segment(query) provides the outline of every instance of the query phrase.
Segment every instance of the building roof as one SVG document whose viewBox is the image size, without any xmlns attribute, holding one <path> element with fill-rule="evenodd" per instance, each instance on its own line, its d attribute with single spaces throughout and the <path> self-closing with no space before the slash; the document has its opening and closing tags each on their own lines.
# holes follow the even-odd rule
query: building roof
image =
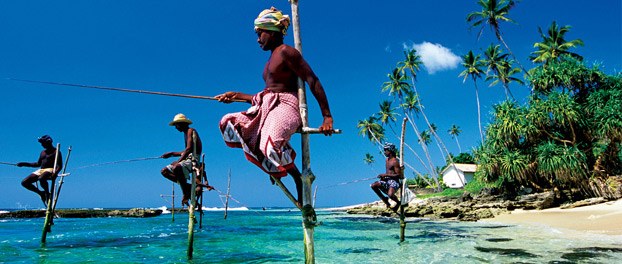
<svg viewBox="0 0 622 264">
<path fill-rule="evenodd" d="M 475 172 L 477 169 L 477 164 L 467 164 L 455 163 L 452 165 L 455 165 L 456 169 L 461 171 L 464 172 Z M 441 173 L 442 174 L 443 174 L 449 169 L 453 167 L 450 163 Z"/>
</svg>

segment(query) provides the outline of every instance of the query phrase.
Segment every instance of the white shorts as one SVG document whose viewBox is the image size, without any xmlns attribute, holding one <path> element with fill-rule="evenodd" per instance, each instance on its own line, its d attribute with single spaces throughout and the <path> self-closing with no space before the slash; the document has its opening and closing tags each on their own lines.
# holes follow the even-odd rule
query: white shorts
<svg viewBox="0 0 622 264">
<path fill-rule="evenodd" d="M 54 173 L 54 168 L 41 168 L 43 169 L 39 169 L 33 172 L 32 174 L 34 174 L 38 176 L 42 176 L 43 174 L 47 172 L 50 173 Z"/>
<path fill-rule="evenodd" d="M 186 179 L 188 180 L 190 178 L 190 174 L 193 170 L 192 159 L 193 161 L 193 156 L 191 153 L 186 159 L 177 163 L 181 166 Z M 173 172 L 174 165 L 170 164 L 165 167 L 170 171 Z"/>
</svg>

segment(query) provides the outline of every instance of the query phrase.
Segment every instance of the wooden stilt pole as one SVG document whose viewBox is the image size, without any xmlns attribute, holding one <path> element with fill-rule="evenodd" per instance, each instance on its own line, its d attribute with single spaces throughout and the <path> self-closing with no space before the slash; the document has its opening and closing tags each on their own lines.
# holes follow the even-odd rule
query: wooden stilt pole
<svg viewBox="0 0 622 264">
<path fill-rule="evenodd" d="M 403 149 L 404 145 L 405 133 L 407 118 L 404 118 L 402 124 L 402 128 L 400 140 L 400 157 L 399 161 L 401 170 L 401 176 L 402 186 L 401 190 L 400 209 L 400 242 L 405 242 L 405 230 L 406 224 L 405 220 L 404 207 L 408 204 L 404 204 L 406 196 L 406 182 L 404 176 L 404 164 L 403 157 L 404 153 Z"/>
<path fill-rule="evenodd" d="M 205 158 L 205 154 L 203 153 L 201 157 L 200 168 L 200 170 L 195 180 L 199 178 L 203 184 L 204 178 L 206 183 L 205 167 L 205 163 L 204 162 Z M 198 206 L 198 211 L 200 212 L 199 229 L 202 229 L 202 222 L 204 214 L 203 207 L 203 196 L 204 192 L 203 187 L 201 187 L 200 202 Z"/>
<path fill-rule="evenodd" d="M 304 131 L 309 128 L 308 121 L 306 93 L 304 83 L 300 78 L 298 81 L 299 90 L 298 95 L 300 112 L 302 121 L 303 133 L 301 133 L 302 145 L 302 199 L 302 210 L 305 253 L 305 263 L 315 263 L 314 244 L 314 230 L 317 220 L 312 202 L 312 184 L 315 178 L 310 168 L 310 156 L 309 133 Z M 289 0 L 292 11 L 292 21 L 294 36 L 295 48 L 302 54 L 302 44 L 300 34 L 300 26 L 298 8 L 298 0 Z"/>
<path fill-rule="evenodd" d="M 191 188 L 191 193 L 190 202 L 188 208 L 189 219 L 188 230 L 188 241 L 187 256 L 190 261 L 193 257 L 194 228 L 194 225 L 196 221 L 196 218 L 194 213 L 196 204 L 196 194 L 195 190 L 196 186 L 196 182 L 195 178 L 198 173 L 199 168 L 198 159 L 196 152 L 196 146 L 197 138 L 195 133 L 193 131 L 193 141 L 194 145 L 193 162 L 193 170 L 190 174 Z"/>
<path fill-rule="evenodd" d="M 175 220 L 175 198 L 175 183 L 173 183 L 172 186 L 172 192 L 171 196 L 172 202 L 171 206 L 172 222 L 176 221 Z"/>
<path fill-rule="evenodd" d="M 54 197 L 53 207 L 52 208 L 54 214 L 55 212 L 55 210 L 59 196 L 61 190 L 64 182 L 64 177 L 68 175 L 66 172 L 72 148 L 73 147 L 69 146 L 67 154 L 61 175 L 58 175 L 61 177 L 59 181 L 59 184 L 56 190 Z"/>
<path fill-rule="evenodd" d="M 230 191 L 231 173 L 231 169 L 229 169 L 228 174 L 228 178 L 227 191 L 225 199 L 225 204 L 224 219 L 227 219 L 228 211 L 228 204 L 230 195 Z"/>
<path fill-rule="evenodd" d="M 47 200 L 47 206 L 46 213 L 41 239 L 41 243 L 44 244 L 46 243 L 46 237 L 48 232 L 51 232 L 51 227 L 53 220 L 53 201 L 55 186 L 55 179 L 56 178 L 52 177 L 51 185 L 49 190 L 50 190 L 49 196 Z M 53 171 L 53 175 L 56 171 L 59 151 L 60 147 L 60 143 L 57 143 Z"/>
</svg>

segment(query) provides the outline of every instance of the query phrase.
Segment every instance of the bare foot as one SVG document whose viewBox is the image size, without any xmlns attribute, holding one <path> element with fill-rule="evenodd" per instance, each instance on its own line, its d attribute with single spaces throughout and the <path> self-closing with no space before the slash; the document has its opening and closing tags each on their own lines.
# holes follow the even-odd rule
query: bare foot
<svg viewBox="0 0 622 264">
<path fill-rule="evenodd" d="M 185 194 L 182 199 L 182 208 L 184 205 L 189 206 L 189 196 L 188 198 Z"/>
<path fill-rule="evenodd" d="M 392 211 L 396 213 L 398 213 L 398 210 L 400 206 L 401 205 L 397 204 L 395 206 L 391 208 Z"/>
<path fill-rule="evenodd" d="M 214 187 L 212 186 L 200 183 L 201 184 L 197 184 L 197 186 L 199 186 L 201 188 L 205 188 L 209 191 L 214 190 Z"/>
<path fill-rule="evenodd" d="M 42 202 L 43 202 L 44 206 L 47 207 L 47 201 L 48 199 L 46 193 L 43 191 L 42 191 L 38 193 L 40 197 Z"/>
</svg>

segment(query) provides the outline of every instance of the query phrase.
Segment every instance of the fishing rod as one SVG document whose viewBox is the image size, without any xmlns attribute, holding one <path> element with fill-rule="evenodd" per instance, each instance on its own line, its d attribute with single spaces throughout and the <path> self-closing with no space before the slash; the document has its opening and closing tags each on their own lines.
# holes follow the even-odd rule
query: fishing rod
<svg viewBox="0 0 622 264">
<path fill-rule="evenodd" d="M 0 162 L 0 164 L 7 165 L 17 166 L 18 165 L 14 163 L 4 162 Z"/>
<path fill-rule="evenodd" d="M 346 185 L 359 182 L 371 180 L 379 178 L 377 177 L 370 177 L 368 178 L 364 178 L 340 183 L 321 187 L 322 189 L 332 187 L 343 185 Z"/>
<path fill-rule="evenodd" d="M 132 159 L 115 161 L 109 162 L 100 163 L 87 165 L 76 168 L 75 170 L 81 169 L 98 166 L 108 165 L 121 163 L 132 162 L 150 160 L 157 159 L 161 159 L 161 157 L 159 156 L 157 157 L 149 157 Z"/>
<path fill-rule="evenodd" d="M 125 92 L 134 93 L 147 94 L 167 96 L 187 98 L 198 99 L 214 100 L 218 100 L 218 98 L 210 96 L 191 95 L 185 94 L 179 94 L 173 93 L 152 91 L 146 90 L 140 90 L 121 88 L 100 86 L 88 85 L 80 84 L 66 83 L 47 81 L 29 80 L 25 79 L 7 78 L 10 80 L 23 82 L 45 84 L 61 86 L 66 86 L 82 88 L 103 90 Z M 233 99 L 232 102 L 246 102 L 243 100 Z"/>
<path fill-rule="evenodd" d="M 196 99 L 214 100 L 218 100 L 218 98 L 211 96 L 190 95 L 186 94 L 179 94 L 173 93 L 152 91 L 146 90 L 138 90 L 122 88 L 99 86 L 79 84 L 66 83 L 47 81 L 30 80 L 24 79 L 10 78 L 6 78 L 10 80 L 23 82 L 45 84 L 60 86 L 66 86 L 82 88 L 114 91 L 134 93 L 147 94 L 166 96 L 178 97 Z M 297 133 L 314 134 L 325 133 L 316 128 L 302 127 Z M 332 133 L 336 134 L 340 134 L 343 132 L 339 129 L 333 129 Z M 245 102 L 247 101 L 236 99 L 231 99 L 230 102 Z"/>
</svg>

